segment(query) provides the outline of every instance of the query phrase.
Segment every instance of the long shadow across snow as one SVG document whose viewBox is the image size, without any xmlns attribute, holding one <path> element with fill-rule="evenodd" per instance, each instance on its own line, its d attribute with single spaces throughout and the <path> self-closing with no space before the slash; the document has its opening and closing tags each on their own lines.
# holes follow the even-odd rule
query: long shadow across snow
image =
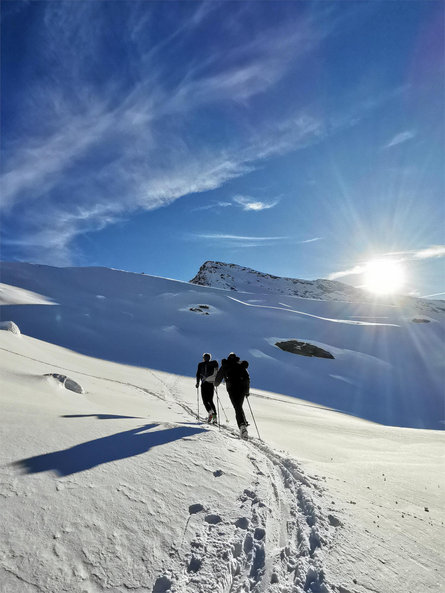
<svg viewBox="0 0 445 593">
<path fill-rule="evenodd" d="M 141 419 L 141 417 L 127 416 L 122 415 L 102 414 L 72 414 L 68 415 L 64 415 L 60 417 L 67 418 L 86 418 L 91 417 L 96 418 L 101 420 L 118 419 Z"/>
<path fill-rule="evenodd" d="M 152 448 L 164 444 L 205 431 L 204 428 L 180 426 L 152 432 L 145 432 L 159 425 L 157 424 L 148 424 L 143 426 L 83 443 L 67 449 L 40 455 L 17 461 L 11 464 L 29 474 L 47 471 L 54 471 L 60 476 L 65 476 L 87 470 L 102 464 L 143 454 Z"/>
</svg>

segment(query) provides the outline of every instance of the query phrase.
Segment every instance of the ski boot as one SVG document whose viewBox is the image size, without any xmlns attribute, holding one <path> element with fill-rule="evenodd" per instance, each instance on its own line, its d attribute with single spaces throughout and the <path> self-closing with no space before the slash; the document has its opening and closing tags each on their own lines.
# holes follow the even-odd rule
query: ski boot
<svg viewBox="0 0 445 593">
<path fill-rule="evenodd" d="M 248 439 L 248 433 L 247 428 L 245 424 L 241 424 L 239 428 L 240 428 L 240 438 L 246 440 Z"/>
</svg>

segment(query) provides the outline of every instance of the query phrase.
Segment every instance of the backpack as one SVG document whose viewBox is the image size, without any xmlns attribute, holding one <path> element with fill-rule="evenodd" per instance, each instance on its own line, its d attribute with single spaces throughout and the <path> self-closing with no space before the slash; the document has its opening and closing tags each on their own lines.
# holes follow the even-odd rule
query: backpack
<svg viewBox="0 0 445 593">
<path fill-rule="evenodd" d="M 214 382 L 218 368 L 218 363 L 216 360 L 212 360 L 205 363 L 200 363 L 200 371 L 201 381 L 203 382 L 207 381 L 208 382 Z"/>
<path fill-rule="evenodd" d="M 244 384 L 249 382 L 250 380 L 249 374 L 247 370 L 248 365 L 247 361 L 239 361 L 239 359 L 235 361 L 230 360 L 226 361 L 224 367 L 226 382 L 234 386 Z"/>
</svg>

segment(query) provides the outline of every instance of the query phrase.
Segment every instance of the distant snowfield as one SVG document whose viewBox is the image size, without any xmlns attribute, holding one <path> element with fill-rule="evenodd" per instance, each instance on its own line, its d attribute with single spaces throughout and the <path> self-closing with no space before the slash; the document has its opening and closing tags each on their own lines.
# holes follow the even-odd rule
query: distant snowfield
<svg viewBox="0 0 445 593">
<path fill-rule="evenodd" d="M 438 308 L 426 316 L 419 313 L 417 298 L 400 307 L 386 304 L 324 301 L 286 296 L 286 307 L 282 295 L 239 295 L 235 292 L 143 275 L 101 268 L 61 268 L 15 263 L 1 263 L 1 280 L 13 296 L 20 290 L 42 295 L 43 302 L 57 303 L 50 307 L 37 304 L 34 296 L 26 303 L 12 299 L 4 308 L 3 319 L 14 321 L 25 334 L 92 356 L 116 362 L 151 368 L 170 373 L 192 376 L 204 351 L 210 351 L 219 361 L 232 351 L 249 360 L 253 385 L 257 388 L 294 396 L 382 424 L 418 428 L 443 429 L 445 420 L 444 397 L 445 358 L 443 354 L 445 338 L 445 312 Z M 320 344 L 335 356 L 335 360 L 303 357 L 279 350 L 270 339 L 274 336 Z M 413 319 L 427 319 L 429 323 L 416 323 Z"/>
<path fill-rule="evenodd" d="M 2 307 L 2 320 L 15 322 L 22 333 L 0 329 L 0 358 L 2 417 L 2 529 L 0 565 L 2 590 L 9 593 L 77 591 L 91 593 L 135 590 L 153 593 L 261 592 L 280 593 L 402 593 L 424 591 L 440 593 L 444 581 L 444 431 L 386 426 L 340 412 L 348 395 L 356 405 L 370 396 L 381 411 L 387 405 L 387 418 L 415 425 L 418 411 L 423 424 L 442 421 L 440 399 L 442 319 L 426 324 L 411 323 L 409 312 L 347 304 L 299 300 L 294 308 L 321 317 L 344 319 L 354 315 L 383 317 L 398 327 L 345 326 L 271 309 L 250 308 L 230 300 L 224 291 L 107 270 L 59 269 L 3 263 L 2 280 L 61 303 L 50 307 L 34 304 Z M 250 401 L 262 440 L 258 440 L 252 420 L 248 431 L 253 438 L 246 443 L 237 438 L 234 417 L 224 386 L 219 389 L 224 427 L 210 427 L 196 419 L 197 401 L 193 375 L 202 351 L 209 350 L 219 359 L 232 349 L 249 359 L 253 385 Z M 273 336 L 302 339 L 333 348 L 334 361 L 301 357 L 282 351 L 268 341 Z M 298 399 L 263 389 L 270 381 L 306 397 Z M 321 391 L 321 406 L 307 395 L 310 378 Z M 399 385 L 410 399 L 401 411 L 402 398 L 392 394 Z M 371 393 L 364 384 L 374 387 L 389 380 L 385 393 Z M 114 358 L 120 363 L 85 355 L 86 351 Z M 417 374 L 421 397 L 409 386 Z M 83 393 L 70 390 L 68 380 L 82 387 Z M 269 294 L 262 304 L 279 304 Z M 209 310 L 189 311 L 208 304 Z M 435 386 L 434 399 L 426 390 Z"/>
</svg>

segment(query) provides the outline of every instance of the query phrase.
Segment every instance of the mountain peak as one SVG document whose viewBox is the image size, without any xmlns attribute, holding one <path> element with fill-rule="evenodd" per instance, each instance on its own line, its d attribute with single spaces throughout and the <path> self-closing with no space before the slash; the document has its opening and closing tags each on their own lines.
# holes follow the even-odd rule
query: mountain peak
<svg viewBox="0 0 445 593">
<path fill-rule="evenodd" d="M 295 278 L 281 277 L 261 272 L 236 264 L 209 260 L 203 263 L 198 272 L 190 282 L 199 285 L 244 293 L 265 294 L 271 294 L 327 301 L 335 301 L 363 303 L 380 303 L 406 307 L 414 313 L 433 314 L 439 313 L 442 318 L 445 311 L 445 305 L 443 301 L 433 301 L 405 295 L 392 295 L 385 298 L 378 298 L 371 293 L 341 282 L 326 279 L 306 280 Z"/>
<path fill-rule="evenodd" d="M 365 293 L 361 290 L 340 282 L 322 279 L 312 280 L 306 280 L 295 278 L 281 277 L 267 273 L 260 272 L 237 264 L 214 261 L 209 260 L 202 265 L 196 275 L 190 282 L 198 285 L 242 292 L 267 294 L 268 293 L 279 294 L 322 300 L 343 300 L 352 301 L 357 300 L 361 301 L 365 300 Z"/>
</svg>

